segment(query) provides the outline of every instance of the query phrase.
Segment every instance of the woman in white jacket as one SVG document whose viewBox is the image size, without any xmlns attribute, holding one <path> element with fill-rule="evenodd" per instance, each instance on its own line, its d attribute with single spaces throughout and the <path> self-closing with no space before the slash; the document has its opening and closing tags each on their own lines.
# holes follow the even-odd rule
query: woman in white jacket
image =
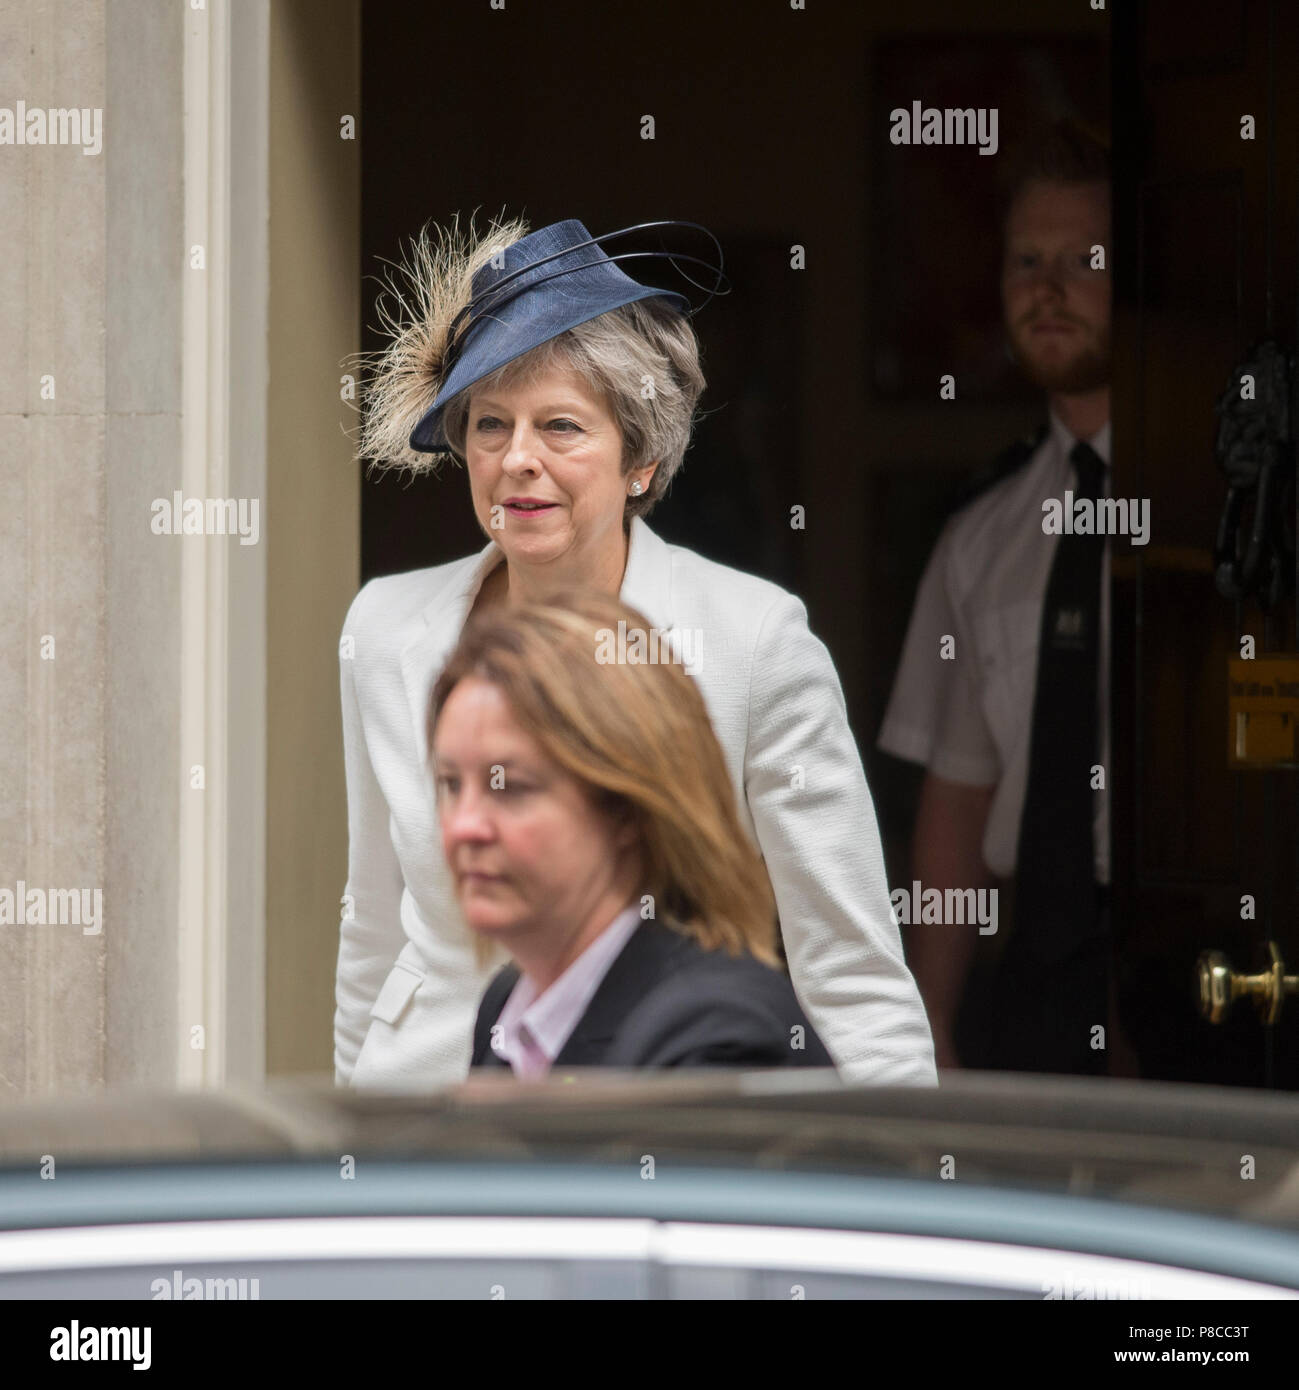
<svg viewBox="0 0 1299 1390">
<path fill-rule="evenodd" d="M 432 243 L 421 235 L 409 276 L 414 295 L 385 319 L 393 335 L 370 384 L 360 454 L 387 466 L 422 468 L 439 455 L 464 463 L 486 548 L 449 564 L 372 580 L 357 594 L 344 625 L 340 664 L 350 843 L 336 985 L 335 1064 L 338 1084 L 424 1089 L 465 1077 L 477 1004 L 499 960 L 481 955 L 461 919 L 440 847 L 425 731 L 432 688 L 471 611 L 541 598 L 562 588 L 591 587 L 613 594 L 651 618 L 649 640 L 614 634 L 611 659 L 653 660 L 657 642 L 670 643 L 699 683 L 732 777 L 746 830 L 766 859 L 794 990 L 845 1079 L 874 1083 L 936 1083 L 931 1034 L 893 917 L 874 812 L 833 665 L 798 599 L 777 586 L 661 541 L 643 520 L 682 462 L 703 382 L 687 300 L 628 278 L 578 220 L 534 231 L 517 221 L 497 224 L 482 239 L 453 230 Z"/>
</svg>

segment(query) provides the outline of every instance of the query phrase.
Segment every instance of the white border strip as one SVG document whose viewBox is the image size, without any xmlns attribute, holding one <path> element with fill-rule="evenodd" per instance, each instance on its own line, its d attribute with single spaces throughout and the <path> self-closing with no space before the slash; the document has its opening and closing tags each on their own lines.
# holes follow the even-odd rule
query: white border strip
<svg viewBox="0 0 1299 1390">
<path fill-rule="evenodd" d="M 792 1275 L 841 1274 L 1025 1292 L 1077 1301 L 1085 1296 L 1133 1299 L 1297 1299 L 1296 1290 L 1231 1277 L 1133 1260 L 966 1239 L 859 1232 L 620 1219 L 460 1217 L 324 1217 L 69 1228 L 0 1233 L 0 1275 L 41 1270 L 107 1268 L 355 1259 L 600 1259 L 643 1260 L 665 1265 L 788 1272 Z"/>
</svg>

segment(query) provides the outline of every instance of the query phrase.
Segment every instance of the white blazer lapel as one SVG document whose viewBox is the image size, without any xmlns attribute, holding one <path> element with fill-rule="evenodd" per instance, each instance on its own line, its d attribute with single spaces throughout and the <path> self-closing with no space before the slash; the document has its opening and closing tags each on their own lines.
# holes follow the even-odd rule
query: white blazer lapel
<svg viewBox="0 0 1299 1390">
<path fill-rule="evenodd" d="M 639 517 L 634 517 L 630 530 L 628 556 L 619 596 L 622 601 L 642 612 L 654 626 L 666 634 L 674 628 L 674 613 L 672 597 L 672 564 L 670 547 Z"/>
<path fill-rule="evenodd" d="M 432 688 L 460 637 L 474 599 L 484 579 L 505 557 L 493 541 L 456 571 L 453 578 L 425 606 L 414 626 L 415 630 L 401 651 L 400 664 L 410 709 L 421 768 L 426 768 L 428 759 L 427 720 Z"/>
<path fill-rule="evenodd" d="M 473 602 L 484 579 L 505 557 L 493 541 L 455 573 L 455 577 L 426 604 L 401 652 L 400 661 L 421 767 L 428 765 L 427 716 L 433 686 L 459 638 Z M 633 519 L 620 599 L 642 612 L 665 634 L 673 629 L 671 593 L 671 555 L 669 547 L 638 517 Z"/>
</svg>

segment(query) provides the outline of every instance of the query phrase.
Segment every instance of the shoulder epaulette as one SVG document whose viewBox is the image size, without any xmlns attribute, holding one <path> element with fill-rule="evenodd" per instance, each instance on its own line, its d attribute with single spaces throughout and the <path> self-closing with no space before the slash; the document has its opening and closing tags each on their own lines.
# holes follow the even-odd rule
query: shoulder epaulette
<svg viewBox="0 0 1299 1390">
<path fill-rule="evenodd" d="M 978 468 L 959 490 L 949 508 L 949 514 L 956 513 L 1010 475 L 1026 465 L 1046 437 L 1049 425 L 1044 421 L 1034 432 L 1015 441 L 990 461 Z"/>
</svg>

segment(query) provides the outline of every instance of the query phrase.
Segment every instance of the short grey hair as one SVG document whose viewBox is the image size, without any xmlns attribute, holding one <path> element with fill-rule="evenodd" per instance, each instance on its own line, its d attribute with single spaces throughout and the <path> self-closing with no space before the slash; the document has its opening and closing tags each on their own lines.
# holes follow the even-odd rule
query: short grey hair
<svg viewBox="0 0 1299 1390">
<path fill-rule="evenodd" d="M 546 341 L 459 392 L 444 408 L 441 426 L 457 460 L 464 461 L 471 394 L 524 383 L 557 366 L 573 370 L 607 403 L 624 443 L 621 464 L 624 476 L 657 460 L 658 465 L 643 495 L 627 498 L 625 518 L 647 515 L 664 494 L 680 468 L 695 424 L 697 405 L 705 386 L 697 337 L 688 318 L 661 299 L 642 299 L 609 311 Z"/>
</svg>

